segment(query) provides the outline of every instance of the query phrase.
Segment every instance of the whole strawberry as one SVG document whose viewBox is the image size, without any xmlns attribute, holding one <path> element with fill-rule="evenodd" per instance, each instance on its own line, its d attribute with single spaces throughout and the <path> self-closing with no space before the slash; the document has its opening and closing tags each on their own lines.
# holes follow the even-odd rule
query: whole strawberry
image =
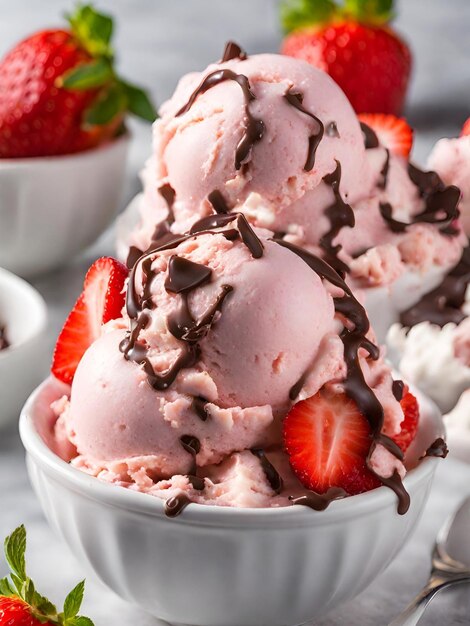
<svg viewBox="0 0 470 626">
<path fill-rule="evenodd" d="M 384 113 L 399 115 L 403 108 L 412 65 L 412 57 L 408 46 L 394 31 L 389 24 L 393 16 L 393 0 L 345 0 L 343 4 L 335 0 L 283 0 L 281 7 L 281 18 L 287 35 L 284 40 L 281 53 L 305 60 L 330 74 L 343 90 L 357 113 Z"/>
<path fill-rule="evenodd" d="M 84 581 L 80 582 L 68 595 L 64 603 L 64 610 L 59 613 L 54 605 L 47 599 L 39 594 L 36 590 L 33 582 L 26 574 L 25 560 L 26 542 L 26 532 L 24 526 L 19 526 L 5 541 L 5 555 L 11 570 L 11 576 L 0 580 L 0 626 L 93 626 L 93 622 L 89 618 L 78 615 L 84 594 Z"/>
<path fill-rule="evenodd" d="M 18 44 L 0 61 L 0 157 L 8 158 L 48 156 L 78 152 L 95 146 L 111 138 L 120 131 L 126 113 L 130 112 L 149 121 L 155 120 L 156 112 L 146 93 L 116 76 L 111 40 L 114 24 L 110 17 L 96 12 L 91 5 L 80 5 L 74 14 L 68 16 L 69 28 L 46 30 L 35 33 Z"/>
</svg>

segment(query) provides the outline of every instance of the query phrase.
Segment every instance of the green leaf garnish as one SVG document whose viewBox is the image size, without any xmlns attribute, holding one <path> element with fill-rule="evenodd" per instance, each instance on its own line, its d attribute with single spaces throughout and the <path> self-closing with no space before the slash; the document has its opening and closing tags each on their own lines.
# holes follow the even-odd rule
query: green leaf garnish
<svg viewBox="0 0 470 626">
<path fill-rule="evenodd" d="M 334 15 L 337 7 L 333 0 L 283 0 L 280 5 L 281 21 L 284 31 L 289 32 L 302 29 L 316 24 L 328 22 Z"/>
<path fill-rule="evenodd" d="M 54 604 L 36 591 L 34 583 L 26 574 L 25 556 L 26 546 L 26 532 L 24 526 L 20 526 L 10 536 L 5 539 L 5 556 L 11 570 L 10 581 L 7 577 L 0 580 L 0 596 L 16 597 L 25 602 L 30 606 L 31 615 L 40 622 L 60 626 L 95 626 L 89 618 L 78 615 L 84 594 L 84 581 L 80 582 L 68 595 L 64 604 L 64 609 L 63 613 L 58 613 Z"/>
<path fill-rule="evenodd" d="M 85 581 L 81 581 L 68 595 L 65 600 L 64 605 L 64 618 L 67 620 L 73 618 L 77 616 L 81 606 L 83 599 L 84 593 Z"/>
<path fill-rule="evenodd" d="M 133 114 L 142 119 L 152 122 L 156 119 L 157 113 L 153 104 L 145 90 L 135 86 L 122 82 L 127 98 L 127 109 Z"/>
<path fill-rule="evenodd" d="M 93 60 L 79 65 L 69 70 L 57 79 L 56 83 L 58 87 L 77 91 L 98 90 L 95 99 L 85 114 L 84 123 L 90 125 L 103 125 L 112 122 L 116 116 L 130 113 L 146 121 L 153 122 L 157 115 L 155 108 L 148 94 L 142 89 L 123 80 L 117 75 L 114 65 L 114 54 L 111 43 L 113 32 L 113 21 L 110 16 L 99 12 L 90 4 L 79 4 L 73 14 L 67 16 L 73 36 L 77 39 L 81 47 L 86 50 Z"/>
<path fill-rule="evenodd" d="M 10 536 L 5 539 L 4 546 L 6 560 L 12 571 L 22 583 L 26 577 L 25 568 L 26 534 L 26 532 L 24 525 L 20 525 Z"/>
<path fill-rule="evenodd" d="M 89 125 L 103 125 L 109 123 L 118 115 L 127 111 L 127 97 L 125 92 L 120 84 L 115 83 L 106 90 L 100 93 L 91 107 L 85 112 L 85 123 Z"/>
<path fill-rule="evenodd" d="M 58 79 L 59 86 L 69 89 L 79 91 L 92 89 L 103 86 L 114 78 L 114 74 L 111 63 L 105 57 L 87 63 L 81 64 L 70 70 Z"/>
<path fill-rule="evenodd" d="M 110 44 L 113 32 L 113 20 L 110 16 L 97 12 L 91 4 L 86 5 L 78 4 L 76 11 L 72 14 L 66 16 L 70 24 L 73 35 L 77 38 L 84 49 L 93 57 L 104 56 L 111 59 L 113 55 L 113 52 Z"/>
<path fill-rule="evenodd" d="M 352 19 L 358 22 L 368 24 L 385 24 L 393 19 L 393 0 L 282 0 L 280 7 L 282 25 L 285 32 L 289 32 L 306 29 L 313 26 L 326 24 L 333 21 L 339 21 Z"/>
<path fill-rule="evenodd" d="M 88 618 L 83 616 L 78 616 L 67 622 L 67 626 L 94 626 L 92 621 Z"/>
<path fill-rule="evenodd" d="M 393 18 L 393 0 L 345 0 L 344 5 L 344 13 L 355 18 L 358 21 L 363 23 L 380 24 L 390 22 Z"/>
</svg>

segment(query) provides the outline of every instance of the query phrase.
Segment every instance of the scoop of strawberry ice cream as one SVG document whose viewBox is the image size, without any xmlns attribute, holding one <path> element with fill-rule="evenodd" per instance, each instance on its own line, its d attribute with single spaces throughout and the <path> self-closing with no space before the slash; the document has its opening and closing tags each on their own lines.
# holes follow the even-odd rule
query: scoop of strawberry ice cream
<svg viewBox="0 0 470 626">
<path fill-rule="evenodd" d="M 176 192 L 172 209 L 175 220 L 174 232 L 185 232 L 195 220 L 211 212 L 208 196 L 216 189 L 221 192 L 228 206 L 242 210 L 255 225 L 275 231 L 284 231 L 299 224 L 308 231 L 312 223 L 325 231 L 329 224 L 322 211 L 330 200 L 330 190 L 322 181 L 324 176 L 334 171 L 338 161 L 342 168 L 340 188 L 344 197 L 353 201 L 373 185 L 364 161 L 365 148 L 359 123 L 345 95 L 327 74 L 302 61 L 279 55 L 254 55 L 245 60 L 236 59 L 212 65 L 202 72 L 186 75 L 180 82 L 172 98 L 161 107 L 161 117 L 154 125 L 153 153 L 143 172 L 144 196 L 140 204 L 141 224 L 133 235 L 132 244 L 144 249 L 148 246 L 157 223 L 165 218 L 168 210 L 165 201 L 156 191 L 164 184 L 169 184 Z M 250 118 L 263 125 L 257 139 L 251 136 L 245 158 L 237 164 L 238 147 L 246 138 Z M 199 93 L 189 107 L 184 108 L 203 81 L 217 72 L 231 72 L 230 77 Z M 252 98 L 246 94 L 248 86 L 240 85 L 240 76 L 247 81 Z M 313 235 L 316 243 L 319 237 L 317 230 Z"/>
<path fill-rule="evenodd" d="M 239 239 L 234 241 L 221 234 L 205 234 L 155 254 L 147 268 L 142 261 L 136 268 L 134 278 L 137 298 L 145 300 L 148 319 L 138 336 L 138 350 L 144 350 L 149 364 L 159 376 L 170 370 L 182 353 L 181 342 L 171 333 L 173 312 L 185 305 L 183 296 L 168 286 L 171 265 L 177 259 L 188 264 L 174 280 L 183 280 L 184 270 L 208 272 L 208 280 L 189 293 L 187 304 L 195 321 L 203 319 L 221 294 L 225 296 L 215 316 L 203 326 L 198 344 L 198 359 L 179 370 L 171 387 L 152 389 L 146 371 L 130 358 L 124 358 L 122 345 L 126 340 L 124 321 L 112 323 L 105 334 L 89 348 L 76 371 L 69 403 L 59 422 L 92 471 L 117 473 L 119 466 L 132 476 L 143 465 L 152 476 L 165 477 L 189 472 L 192 456 L 180 443 L 180 438 L 190 434 L 199 441 L 198 464 L 202 466 L 219 462 L 230 453 L 268 444 L 273 435 L 273 418 L 285 413 L 291 404 L 290 389 L 312 370 L 327 337 L 337 333 L 333 301 L 321 281 L 299 257 L 268 239 L 262 239 L 263 255 L 256 259 Z M 194 406 L 194 398 L 202 398 L 207 419 L 202 420 Z M 309 376 L 309 386 L 321 385 L 319 375 L 316 383 Z M 331 358 L 342 360 L 342 354 L 330 352 Z"/>
<path fill-rule="evenodd" d="M 470 135 L 460 137 L 448 139 L 444 138 L 438 141 L 430 155 L 428 161 L 428 166 L 439 174 L 443 180 L 448 185 L 455 185 L 461 189 L 462 197 L 460 204 L 461 220 L 466 234 L 470 236 Z"/>
</svg>

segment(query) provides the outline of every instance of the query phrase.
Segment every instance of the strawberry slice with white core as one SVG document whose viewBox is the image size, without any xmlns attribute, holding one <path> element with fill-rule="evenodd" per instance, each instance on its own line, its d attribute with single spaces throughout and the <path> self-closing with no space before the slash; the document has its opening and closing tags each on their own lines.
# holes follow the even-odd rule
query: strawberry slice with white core
<svg viewBox="0 0 470 626">
<path fill-rule="evenodd" d="M 359 120 L 371 128 L 376 134 L 381 145 L 390 150 L 393 154 L 407 158 L 410 154 L 413 142 L 413 131 L 407 123 L 405 119 L 396 117 L 388 114 L 359 114 Z"/>
<path fill-rule="evenodd" d="M 294 472 L 305 487 L 319 493 L 324 493 L 331 487 L 340 487 L 350 494 L 364 492 L 381 484 L 367 467 L 366 460 L 371 444 L 371 430 L 367 420 L 359 410 L 355 402 L 344 394 L 322 390 L 314 396 L 298 403 L 291 409 L 284 422 L 284 443 Z"/>
<path fill-rule="evenodd" d="M 104 257 L 99 259 L 90 267 L 85 278 L 83 290 L 70 313 L 58 338 L 54 352 L 51 370 L 55 377 L 66 383 L 71 384 L 78 364 L 88 347 L 100 336 L 102 325 L 113 319 L 120 318 L 125 301 L 124 286 L 128 273 L 127 268 L 120 262 L 110 257 Z"/>
</svg>

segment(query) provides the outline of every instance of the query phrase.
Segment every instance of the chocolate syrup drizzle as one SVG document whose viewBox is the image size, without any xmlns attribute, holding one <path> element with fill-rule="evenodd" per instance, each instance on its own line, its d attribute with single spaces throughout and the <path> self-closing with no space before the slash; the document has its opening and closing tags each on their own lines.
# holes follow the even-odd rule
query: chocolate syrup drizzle
<svg viewBox="0 0 470 626">
<path fill-rule="evenodd" d="M 371 445 L 367 459 L 367 466 L 382 483 L 392 489 L 396 494 L 399 501 L 398 511 L 401 515 L 409 509 L 409 497 L 402 484 L 400 476 L 396 474 L 390 478 L 385 478 L 375 473 L 370 466 L 370 460 L 377 444 L 381 444 L 399 460 L 403 460 L 403 453 L 392 439 L 381 433 L 384 419 L 384 412 L 382 406 L 372 390 L 367 384 L 360 366 L 359 357 L 359 349 L 364 348 L 368 353 L 370 359 L 377 360 L 381 351 L 365 336 L 371 327 L 365 310 L 357 300 L 344 280 L 324 261 L 303 249 L 283 240 L 273 240 L 280 245 L 287 248 L 299 256 L 319 277 L 328 281 L 333 285 L 341 289 L 345 294 L 341 297 L 334 298 L 335 310 L 343 315 L 350 323 L 350 327 L 345 326 L 340 336 L 343 343 L 347 374 L 344 383 L 345 392 L 357 405 L 368 421 L 371 429 Z M 300 503 L 310 505 L 308 498 Z"/>
<path fill-rule="evenodd" d="M 168 211 L 167 217 L 162 221 L 156 225 L 155 229 L 150 242 L 149 249 L 153 249 L 160 243 L 168 240 L 173 236 L 171 232 L 171 226 L 175 220 L 173 208 L 176 193 L 172 186 L 168 183 L 159 186 L 158 191 L 165 201 L 167 205 Z M 131 246 L 128 255 L 126 262 L 127 267 L 131 269 L 144 252 L 135 246 Z"/>
<path fill-rule="evenodd" d="M 443 438 L 437 438 L 429 447 L 426 451 L 424 455 L 420 459 L 420 460 L 426 457 L 431 457 L 446 458 L 449 451 L 446 443 Z"/>
<path fill-rule="evenodd" d="M 364 142 L 366 150 L 370 149 L 374 149 L 379 147 L 379 141 L 377 136 L 375 132 L 372 128 L 363 122 L 360 122 L 360 126 L 364 137 Z"/>
<path fill-rule="evenodd" d="M 3 350 L 9 347 L 10 345 L 6 337 L 6 332 L 4 327 L 0 327 L 0 350 Z"/>
<path fill-rule="evenodd" d="M 224 63 L 234 59 L 245 60 L 248 58 L 247 54 L 237 43 L 232 41 L 228 41 L 225 46 L 224 52 L 220 63 Z"/>
<path fill-rule="evenodd" d="M 385 190 L 387 185 L 388 180 L 388 176 L 390 164 L 390 151 L 387 149 L 385 149 L 386 153 L 386 157 L 384 163 L 384 164 L 380 172 L 381 178 L 378 184 L 378 188 Z"/>
<path fill-rule="evenodd" d="M 460 213 L 458 206 L 461 194 L 459 188 L 453 185 L 446 186 L 436 172 L 424 172 L 409 162 L 408 173 L 411 180 L 418 189 L 425 206 L 423 211 L 413 216 L 408 224 L 392 218 L 393 208 L 389 203 L 380 203 L 380 212 L 392 232 L 399 233 L 405 232 L 409 226 L 419 223 L 424 223 L 440 225 L 439 230 L 441 234 L 452 236 L 458 235 L 459 231 L 454 225 L 455 220 L 459 217 Z"/>
<path fill-rule="evenodd" d="M 334 501 L 349 496 L 342 488 L 336 487 L 331 487 L 323 494 L 321 494 L 311 491 L 302 494 L 298 496 L 289 496 L 289 498 L 292 502 L 293 505 L 299 505 L 306 506 L 317 511 L 323 511 Z"/>
<path fill-rule="evenodd" d="M 326 208 L 324 212 L 330 222 L 330 229 L 321 237 L 319 246 L 325 251 L 325 259 L 340 275 L 344 276 L 349 270 L 347 264 L 340 260 L 338 255 L 342 248 L 340 244 L 334 245 L 333 242 L 343 227 L 354 227 L 355 223 L 355 218 L 353 210 L 349 204 L 345 203 L 341 196 L 339 188 L 341 179 L 341 164 L 336 160 L 336 167 L 333 172 L 323 177 L 323 181 L 331 188 L 334 194 L 334 202 Z"/>
<path fill-rule="evenodd" d="M 288 103 L 301 112 L 312 118 L 316 125 L 316 129 L 309 138 L 309 141 L 307 157 L 304 167 L 304 171 L 311 171 L 313 168 L 315 163 L 316 151 L 324 134 L 324 126 L 320 119 L 304 108 L 303 103 L 304 95 L 298 92 L 293 92 L 289 89 L 284 96 Z"/>
<path fill-rule="evenodd" d="M 274 492 L 278 494 L 282 491 L 283 485 L 283 481 L 281 476 L 271 463 L 267 458 L 263 449 L 251 449 L 252 454 L 260 460 L 261 466 L 270 485 Z"/>
<path fill-rule="evenodd" d="M 254 144 L 262 139 L 265 131 L 264 121 L 254 118 L 250 111 L 249 104 L 256 98 L 251 89 L 249 81 L 245 75 L 236 73 L 229 69 L 221 69 L 213 72 L 206 76 L 190 97 L 187 103 L 176 113 L 176 117 L 183 115 L 189 111 L 199 95 L 203 94 L 211 88 L 228 80 L 233 81 L 239 85 L 242 90 L 245 102 L 245 116 L 247 120 L 246 128 L 242 137 L 237 146 L 235 158 L 235 167 L 238 171 L 249 155 Z"/>
<path fill-rule="evenodd" d="M 392 384 L 392 392 L 396 400 L 399 402 L 402 400 L 405 386 L 403 381 L 401 380 L 394 380 Z"/>
<path fill-rule="evenodd" d="M 420 301 L 400 314 L 400 323 L 406 327 L 411 327 L 423 321 L 428 321 L 441 327 L 450 322 L 459 324 L 467 317 L 462 310 L 468 285 L 470 281 L 470 246 L 466 246 L 459 262 L 445 277 L 439 286 L 422 297 Z"/>
</svg>

